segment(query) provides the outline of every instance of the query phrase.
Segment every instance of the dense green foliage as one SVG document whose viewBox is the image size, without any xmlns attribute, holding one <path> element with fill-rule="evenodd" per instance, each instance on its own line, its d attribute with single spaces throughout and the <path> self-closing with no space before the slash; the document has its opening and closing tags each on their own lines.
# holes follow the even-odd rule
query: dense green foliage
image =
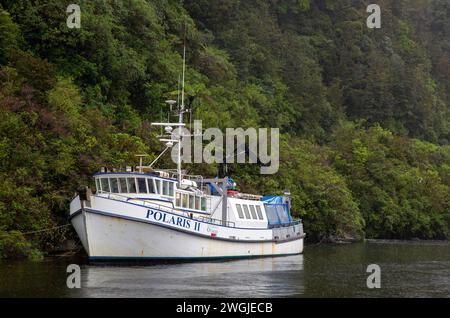
<svg viewBox="0 0 450 318">
<path fill-rule="evenodd" d="M 82 9 L 81 29 L 69 29 L 66 25 L 66 2 L 58 0 L 1 0 L 0 11 L 0 256 L 39 255 L 39 250 L 49 250 L 71 234 L 68 228 L 30 233 L 66 223 L 68 203 L 78 185 L 91 183 L 89 176 L 103 166 L 123 165 L 135 161 L 134 154 L 146 152 L 155 156 L 161 148 L 148 122 L 160 118 L 165 99 L 175 95 L 181 67 L 183 40 L 185 36 L 188 49 L 187 92 L 195 110 L 195 117 L 204 120 L 203 127 L 279 127 L 281 132 L 280 169 L 278 174 L 260 177 L 256 165 L 232 165 L 230 171 L 243 191 L 270 194 L 289 188 L 293 195 L 293 209 L 296 216 L 303 218 L 309 239 L 340 238 L 410 238 L 441 239 L 450 237 L 450 0 L 379 0 L 382 10 L 382 29 L 366 28 L 366 1 L 292 0 L 172 0 L 78 1 Z M 215 166 L 191 167 L 201 173 L 215 175 Z"/>
</svg>

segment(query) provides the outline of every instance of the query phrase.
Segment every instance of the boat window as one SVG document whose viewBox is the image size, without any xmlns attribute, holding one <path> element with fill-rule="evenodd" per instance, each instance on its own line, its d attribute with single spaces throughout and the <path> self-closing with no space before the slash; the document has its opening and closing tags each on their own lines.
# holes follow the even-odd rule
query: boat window
<svg viewBox="0 0 450 318">
<path fill-rule="evenodd" d="M 149 193 L 155 193 L 155 190 L 154 186 L 153 179 L 149 178 L 147 180 Z"/>
<path fill-rule="evenodd" d="M 290 222 L 290 218 L 287 210 L 285 207 L 285 205 L 278 205 L 276 206 L 279 219 L 282 224 L 286 224 Z"/>
<path fill-rule="evenodd" d="M 265 209 L 268 222 L 269 225 L 279 225 L 280 223 L 280 221 L 277 212 L 276 205 L 265 205 Z"/>
<path fill-rule="evenodd" d="M 156 193 L 161 194 L 162 194 L 161 189 L 161 181 L 157 179 L 155 179 L 156 189 Z"/>
<path fill-rule="evenodd" d="M 237 211 L 239 216 L 239 218 L 244 219 L 244 216 L 241 205 L 240 204 L 236 204 Z"/>
<path fill-rule="evenodd" d="M 110 178 L 111 192 L 114 193 L 119 193 L 119 187 L 117 178 Z"/>
<path fill-rule="evenodd" d="M 206 201 L 206 197 L 201 197 L 201 210 L 206 211 L 207 209 Z"/>
<path fill-rule="evenodd" d="M 169 195 L 169 182 L 167 181 L 162 181 L 163 187 L 163 195 Z"/>
<path fill-rule="evenodd" d="M 196 196 L 195 199 L 195 208 L 196 210 L 200 210 L 200 197 Z"/>
<path fill-rule="evenodd" d="M 95 179 L 96 184 L 96 188 L 99 193 L 101 191 L 100 182 L 98 178 Z"/>
<path fill-rule="evenodd" d="M 195 201 L 195 197 L 192 195 L 190 195 L 189 198 L 189 207 L 190 209 L 194 209 Z"/>
<path fill-rule="evenodd" d="M 262 220 L 264 219 L 261 208 L 260 206 L 256 206 L 256 208 L 258 216 L 259 219 Z"/>
<path fill-rule="evenodd" d="M 147 193 L 146 179 L 144 178 L 137 178 L 138 190 L 139 193 Z"/>
<path fill-rule="evenodd" d="M 257 217 L 255 207 L 252 205 L 250 205 L 250 209 L 252 218 L 253 219 L 257 220 Z"/>
<path fill-rule="evenodd" d="M 181 194 L 177 192 L 176 195 L 176 206 L 181 206 Z"/>
<path fill-rule="evenodd" d="M 131 193 L 136 193 L 136 187 L 135 178 L 127 178 L 128 192 Z"/>
<path fill-rule="evenodd" d="M 169 196 L 173 196 L 174 194 L 174 184 L 173 182 L 169 182 Z"/>
<path fill-rule="evenodd" d="M 126 178 L 119 178 L 120 192 L 123 193 L 128 193 L 127 186 Z"/>
<path fill-rule="evenodd" d="M 243 205 L 245 216 L 246 219 L 251 219 L 248 207 L 247 205 Z"/>
<path fill-rule="evenodd" d="M 182 205 L 180 206 L 184 207 L 187 207 L 187 194 L 182 194 Z"/>
<path fill-rule="evenodd" d="M 101 184 L 103 193 L 104 192 L 110 192 L 110 190 L 108 178 L 101 178 Z"/>
</svg>

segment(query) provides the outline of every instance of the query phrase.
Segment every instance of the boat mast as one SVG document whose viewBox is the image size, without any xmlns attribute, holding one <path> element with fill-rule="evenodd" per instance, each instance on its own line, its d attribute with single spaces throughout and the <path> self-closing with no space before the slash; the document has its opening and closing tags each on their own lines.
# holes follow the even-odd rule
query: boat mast
<svg viewBox="0 0 450 318">
<path fill-rule="evenodd" d="M 181 102 L 181 104 L 179 108 L 179 118 L 180 130 L 178 138 L 178 147 L 177 166 L 177 170 L 178 182 L 181 187 L 182 176 L 181 165 L 181 151 L 182 131 L 181 126 L 183 123 L 183 115 L 185 107 L 184 103 L 185 87 L 185 77 L 186 55 L 186 44 L 184 41 L 183 54 L 183 59 L 182 80 Z"/>
<path fill-rule="evenodd" d="M 169 139 L 163 137 L 158 140 L 166 144 L 166 149 L 152 162 L 150 166 L 153 166 L 160 157 L 170 148 L 175 144 L 178 146 L 176 158 L 177 170 L 177 180 L 180 187 L 181 187 L 182 178 L 181 155 L 181 146 L 182 138 L 184 137 L 182 128 L 186 125 L 183 122 L 183 117 L 185 110 L 185 105 L 184 101 L 185 97 L 185 84 L 186 62 L 186 42 L 184 42 L 183 53 L 183 57 L 181 85 L 181 105 L 180 102 L 180 85 L 179 80 L 177 89 L 178 91 L 178 102 L 174 100 L 166 100 L 166 102 L 170 107 L 169 117 L 178 115 L 178 123 L 171 123 L 169 118 L 167 123 L 152 123 L 151 126 L 164 126 L 165 133 L 169 135 Z M 178 133 L 173 134 L 173 127 L 179 128 Z M 173 108 L 175 104 L 178 107 L 174 110 Z"/>
</svg>

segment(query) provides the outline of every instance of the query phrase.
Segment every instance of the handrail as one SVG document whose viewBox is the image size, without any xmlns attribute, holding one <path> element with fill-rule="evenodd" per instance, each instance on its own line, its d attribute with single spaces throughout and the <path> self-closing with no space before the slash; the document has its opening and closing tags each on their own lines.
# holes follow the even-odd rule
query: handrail
<svg viewBox="0 0 450 318">
<path fill-rule="evenodd" d="M 221 225 L 231 227 L 235 227 L 235 222 L 229 221 L 225 221 L 217 219 L 209 218 L 201 216 L 197 217 L 195 217 L 196 220 L 203 221 L 203 222 L 212 224 Z M 225 225 L 224 224 L 225 222 Z"/>
<path fill-rule="evenodd" d="M 288 223 L 272 224 L 268 224 L 269 228 L 273 229 L 274 228 L 284 228 L 293 226 L 300 225 L 302 224 L 301 220 L 295 220 Z"/>
<path fill-rule="evenodd" d="M 123 201 L 127 202 L 130 200 L 134 200 L 142 202 L 142 206 L 148 206 L 148 204 L 159 209 L 160 210 L 170 212 L 176 214 L 175 209 L 173 202 L 169 201 L 172 205 L 172 207 L 158 204 L 153 202 L 149 202 L 144 200 L 125 196 L 119 194 L 100 191 L 99 190 L 99 194 L 107 195 L 107 199 L 111 199 L 112 196 L 117 197 Z M 230 227 L 235 227 L 235 222 L 227 221 L 225 223 L 221 220 L 203 216 L 190 216 L 190 212 L 186 212 L 181 210 L 182 213 L 186 215 L 186 217 L 206 223 L 218 225 L 222 225 Z M 191 212 L 194 213 L 196 212 Z"/>
<path fill-rule="evenodd" d="M 127 201 L 132 200 L 136 200 L 144 202 L 144 204 L 147 203 L 154 203 L 152 202 L 147 202 L 150 201 L 156 201 L 154 200 L 170 203 L 172 205 L 172 209 L 176 208 L 175 207 L 173 202 L 169 200 L 156 199 L 150 198 L 146 199 L 138 198 L 129 197 L 127 200 Z"/>
<path fill-rule="evenodd" d="M 145 200 L 131 197 L 127 197 L 119 194 L 106 192 L 100 191 L 99 193 L 104 195 L 106 194 L 108 199 L 111 199 L 111 197 L 127 202 L 131 200 L 134 200 L 142 202 L 142 205 L 145 206 L 154 207 L 163 210 L 171 209 L 173 212 L 173 202 L 169 201 L 164 201 L 172 204 L 172 207 L 155 203 L 153 202 L 149 202 Z"/>
</svg>

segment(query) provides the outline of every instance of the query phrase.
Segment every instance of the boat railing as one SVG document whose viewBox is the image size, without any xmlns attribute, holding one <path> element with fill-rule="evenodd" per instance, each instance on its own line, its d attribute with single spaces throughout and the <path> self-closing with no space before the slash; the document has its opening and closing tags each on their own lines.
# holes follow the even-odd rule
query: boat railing
<svg viewBox="0 0 450 318">
<path fill-rule="evenodd" d="M 203 216 L 195 216 L 197 217 L 193 217 L 193 219 L 207 223 L 211 224 L 224 226 L 229 227 L 235 227 L 235 222 L 229 221 L 224 221 L 219 219 L 215 219 Z"/>
<path fill-rule="evenodd" d="M 186 180 L 195 181 L 197 184 L 198 189 L 203 189 L 204 184 L 203 179 L 204 179 L 203 176 L 199 175 L 196 175 L 182 174 L 182 178 Z M 174 173 L 171 177 L 177 179 L 178 177 L 178 173 Z"/>
<path fill-rule="evenodd" d="M 154 208 L 164 211 L 169 212 L 176 214 L 183 213 L 185 217 L 196 220 L 206 223 L 216 225 L 220 225 L 230 227 L 235 227 L 235 222 L 229 221 L 225 221 L 205 216 L 193 216 L 192 213 L 180 210 L 176 210 L 173 202 L 169 201 L 164 201 L 171 204 L 170 206 L 148 201 L 146 200 L 129 197 L 114 193 L 99 191 L 102 196 L 100 197 L 105 197 L 109 199 L 114 199 L 126 202 L 133 201 L 137 201 L 143 206 Z M 152 198 L 148 198 L 148 200 L 152 200 Z"/>
<path fill-rule="evenodd" d="M 300 237 L 304 237 L 303 225 L 300 220 L 296 220 L 289 223 L 287 223 L 281 226 L 272 227 L 272 231 L 273 239 L 278 241 L 281 240 L 285 240 Z"/>
<path fill-rule="evenodd" d="M 152 200 L 152 198 L 145 199 L 141 199 L 130 197 L 125 196 L 115 193 L 114 193 L 99 191 L 99 194 L 103 195 L 100 197 L 105 197 L 109 199 L 114 199 L 126 202 L 133 201 L 137 201 L 143 206 L 154 208 L 165 211 L 170 212 L 174 211 L 174 206 L 173 202 L 169 201 L 163 201 L 171 205 L 164 205 L 157 203 L 153 202 L 149 202 L 148 200 Z"/>
<path fill-rule="evenodd" d="M 294 226 L 299 225 L 299 224 L 302 225 L 302 224 L 301 220 L 294 220 L 288 223 L 272 224 L 271 225 L 270 223 L 269 228 L 282 228 Z"/>
</svg>

